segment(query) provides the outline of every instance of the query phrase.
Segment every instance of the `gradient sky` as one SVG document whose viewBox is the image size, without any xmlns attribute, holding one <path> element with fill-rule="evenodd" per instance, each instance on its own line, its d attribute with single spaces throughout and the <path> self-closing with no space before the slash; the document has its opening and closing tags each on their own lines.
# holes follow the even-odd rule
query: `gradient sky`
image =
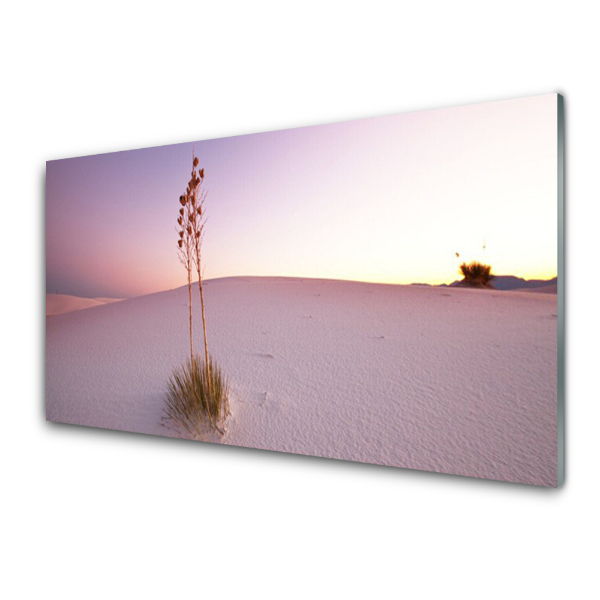
<svg viewBox="0 0 600 600">
<path fill-rule="evenodd" d="M 459 259 L 480 260 L 492 265 L 492 273 L 546 279 L 557 275 L 557 95 L 550 95 L 437 110 L 47 162 L 46 225 L 47 292 L 92 297 L 130 297 L 185 285 L 187 274 L 176 258 L 178 198 L 186 189 L 194 151 L 206 172 L 208 220 L 203 251 L 206 278 L 241 275 L 271 275 L 345 279 L 392 283 L 448 283 L 458 278 Z"/>
</svg>

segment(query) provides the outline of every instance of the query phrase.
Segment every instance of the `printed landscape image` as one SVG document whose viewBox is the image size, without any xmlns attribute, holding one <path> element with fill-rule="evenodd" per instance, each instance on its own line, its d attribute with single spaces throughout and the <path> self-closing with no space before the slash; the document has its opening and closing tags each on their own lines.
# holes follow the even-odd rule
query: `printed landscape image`
<svg viewBox="0 0 600 600">
<path fill-rule="evenodd" d="M 46 177 L 46 412 L 51 421 L 545 486 L 558 486 L 557 351 L 557 94 L 47 162 Z"/>
</svg>

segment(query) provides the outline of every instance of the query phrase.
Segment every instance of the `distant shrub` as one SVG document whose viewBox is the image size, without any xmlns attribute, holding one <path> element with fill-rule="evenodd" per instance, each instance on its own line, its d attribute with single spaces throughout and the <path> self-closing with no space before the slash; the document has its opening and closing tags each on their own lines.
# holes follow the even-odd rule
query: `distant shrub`
<svg viewBox="0 0 600 600">
<path fill-rule="evenodd" d="M 492 287 L 491 282 L 493 276 L 491 273 L 491 266 L 474 261 L 468 264 L 463 262 L 460 266 L 460 271 L 463 276 L 461 284 L 472 287 Z"/>
<path fill-rule="evenodd" d="M 188 359 L 185 364 L 175 369 L 168 380 L 165 401 L 165 415 L 163 423 L 168 429 L 186 433 L 203 438 L 204 433 L 211 430 L 223 435 L 222 425 L 229 411 L 228 400 L 228 384 L 214 360 L 210 356 L 209 369 L 196 354 L 192 359 Z M 207 372 L 210 373 L 211 381 L 207 381 Z"/>
</svg>

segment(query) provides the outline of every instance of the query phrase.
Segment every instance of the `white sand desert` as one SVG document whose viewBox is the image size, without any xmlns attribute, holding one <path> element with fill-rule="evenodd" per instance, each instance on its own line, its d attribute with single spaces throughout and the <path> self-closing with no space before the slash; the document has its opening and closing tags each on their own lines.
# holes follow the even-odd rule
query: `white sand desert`
<svg viewBox="0 0 600 600">
<path fill-rule="evenodd" d="M 205 282 L 209 348 L 230 380 L 232 411 L 222 443 L 547 486 L 557 484 L 557 297 L 548 293 L 386 285 L 314 279 L 236 277 Z M 170 436 L 161 423 L 165 386 L 172 368 L 185 361 L 189 349 L 187 287 L 47 317 L 46 380 L 48 420 Z M 203 349 L 202 327 L 197 316 L 194 341 L 196 349 Z M 194 302 L 198 305 L 198 289 L 194 287 Z"/>
</svg>

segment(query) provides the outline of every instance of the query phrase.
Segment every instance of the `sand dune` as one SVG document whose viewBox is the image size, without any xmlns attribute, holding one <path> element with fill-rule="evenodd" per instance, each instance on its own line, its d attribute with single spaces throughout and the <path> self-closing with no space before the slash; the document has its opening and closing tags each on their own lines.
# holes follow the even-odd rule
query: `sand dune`
<svg viewBox="0 0 600 600">
<path fill-rule="evenodd" d="M 105 304 L 119 301 L 119 299 L 109 298 L 94 298 L 94 299 L 58 294 L 46 294 L 46 316 L 51 316 L 98 306 Z"/>
<path fill-rule="evenodd" d="M 100 297 L 99 298 L 95 298 L 93 299 L 103 304 L 121 301 L 123 299 L 117 298 L 108 298 Z"/>
<path fill-rule="evenodd" d="M 555 295 L 522 292 L 369 284 L 342 281 L 242 277 L 207 281 L 205 296 L 210 350 L 230 379 L 232 411 L 222 443 L 549 486 L 557 484 L 557 300 Z M 165 435 L 169 434 L 160 424 L 166 380 L 173 368 L 187 358 L 187 316 L 186 287 L 53 317 L 47 320 L 47 416 L 49 420 Z M 202 328 L 197 317 L 195 329 L 195 348 L 202 349 Z"/>
<path fill-rule="evenodd" d="M 557 284 L 555 283 L 553 284 L 549 284 L 534 288 L 527 288 L 522 291 L 533 293 L 557 294 Z"/>
</svg>

